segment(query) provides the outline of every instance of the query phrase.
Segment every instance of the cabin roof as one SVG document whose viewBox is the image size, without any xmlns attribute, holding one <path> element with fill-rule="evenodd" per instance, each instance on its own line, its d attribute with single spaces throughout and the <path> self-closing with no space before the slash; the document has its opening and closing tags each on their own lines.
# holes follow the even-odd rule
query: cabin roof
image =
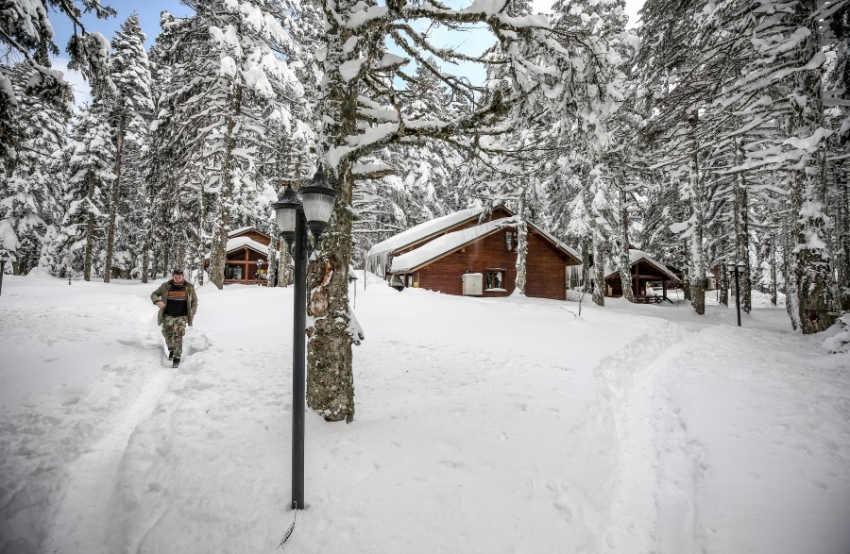
<svg viewBox="0 0 850 554">
<path fill-rule="evenodd" d="M 228 239 L 226 247 L 226 253 L 230 253 L 245 247 L 254 250 L 263 255 L 268 255 L 269 247 L 248 237 L 237 237 Z"/>
<path fill-rule="evenodd" d="M 448 233 L 409 252 L 393 258 L 392 263 L 391 273 L 413 271 L 431 263 L 437 259 L 462 248 L 505 227 L 514 228 L 517 223 L 517 217 L 507 217 L 494 220 L 477 226 Z M 557 248 L 579 261 L 580 257 L 570 248 L 548 233 L 539 229 L 535 225 L 528 223 L 530 227 Z"/>
<path fill-rule="evenodd" d="M 246 226 L 236 229 L 232 230 L 228 232 L 228 237 L 235 237 L 245 232 L 252 231 L 267 237 L 271 239 L 269 235 L 260 231 L 256 227 L 250 226 Z"/>
<path fill-rule="evenodd" d="M 446 229 L 480 216 L 484 212 L 483 208 L 471 208 L 446 215 L 415 226 L 389 238 L 371 247 L 367 254 L 367 258 L 374 258 L 406 247 L 421 241 Z"/>
<path fill-rule="evenodd" d="M 502 218 L 481 225 L 452 232 L 437 238 L 405 254 L 393 258 L 391 273 L 414 270 L 444 255 L 449 253 L 492 233 L 514 221 L 513 218 Z"/>
<path fill-rule="evenodd" d="M 657 269 L 662 274 L 666 276 L 668 280 L 678 282 L 679 280 L 677 276 L 673 273 L 662 263 L 640 250 L 634 249 L 629 249 L 629 262 L 631 266 L 640 261 L 644 261 Z M 607 264 L 604 278 L 607 279 L 617 273 L 618 269 Z"/>
</svg>

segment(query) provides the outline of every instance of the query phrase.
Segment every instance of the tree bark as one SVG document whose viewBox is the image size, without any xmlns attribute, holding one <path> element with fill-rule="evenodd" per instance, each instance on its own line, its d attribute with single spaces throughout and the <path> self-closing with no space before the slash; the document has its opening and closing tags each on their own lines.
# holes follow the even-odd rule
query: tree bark
<svg viewBox="0 0 850 554">
<path fill-rule="evenodd" d="M 705 193 L 701 177 L 699 173 L 699 155 L 698 142 L 694 139 L 693 144 L 694 151 L 691 162 L 691 180 L 692 186 L 691 203 L 694 220 L 690 244 L 691 248 L 691 261 L 692 269 L 690 277 L 690 286 L 691 304 L 697 314 L 704 315 L 705 311 L 705 260 L 703 243 L 705 210 L 704 212 Z M 698 116 L 694 114 L 691 124 L 695 135 Z"/>
<path fill-rule="evenodd" d="M 604 306 L 605 302 L 604 298 L 606 289 L 605 278 L 605 272 L 603 254 L 602 249 L 600 248 L 598 240 L 594 237 L 593 244 L 593 255 L 595 274 L 595 285 L 592 298 L 595 303 L 600 306 Z"/>
<path fill-rule="evenodd" d="M 623 296 L 630 302 L 635 303 L 635 293 L 632 286 L 632 274 L 630 260 L 629 246 L 630 242 L 629 237 L 629 220 L 624 179 L 623 182 L 618 183 L 619 210 L 618 219 L 619 226 L 618 263 L 618 268 L 622 284 Z"/>
<path fill-rule="evenodd" d="M 828 223 L 824 212 L 826 204 L 826 148 L 822 140 L 816 152 L 806 156 L 805 163 L 796 172 L 791 192 L 792 212 L 794 216 L 794 236 L 796 240 L 794 262 L 794 275 L 797 297 L 798 316 L 803 334 L 813 334 L 824 330 L 834 324 L 838 315 L 833 290 L 832 257 L 828 247 Z M 798 75 L 800 90 L 807 100 L 805 108 L 793 102 L 798 108 L 795 129 L 797 137 L 811 137 L 822 125 L 823 111 L 821 89 L 822 69 L 802 70 Z M 809 60 L 818 52 L 816 24 L 812 23 L 809 30 L 814 34 L 809 36 L 804 54 Z"/>
<path fill-rule="evenodd" d="M 355 415 L 351 318 L 348 297 L 348 272 L 351 260 L 353 215 L 352 208 L 354 182 L 351 171 L 353 160 L 346 155 L 338 159 L 328 156 L 334 147 L 342 146 L 349 135 L 357 134 L 357 102 L 360 76 L 344 81 L 340 72 L 340 66 L 359 57 L 364 46 L 363 41 L 357 41 L 353 48 L 342 48 L 353 35 L 351 31 L 334 18 L 336 13 L 346 13 L 354 0 L 343 0 L 332 5 L 326 0 L 323 4 L 329 26 L 325 35 L 327 53 L 323 62 L 324 78 L 321 92 L 324 96 L 321 133 L 318 143 L 320 158 L 325 164 L 329 182 L 339 193 L 330 225 L 322 240 L 321 247 L 312 257 L 308 269 L 308 314 L 314 321 L 308 329 L 308 347 L 307 404 L 329 421 L 352 421 Z"/>
<path fill-rule="evenodd" d="M 220 291 L 223 287 L 224 273 L 226 262 L 226 248 L 231 218 L 231 205 L 233 200 L 235 160 L 233 154 L 236 147 L 235 133 L 234 132 L 238 119 L 241 114 L 242 96 L 242 91 L 241 87 L 234 85 L 234 90 L 230 93 L 229 100 L 230 109 L 227 117 L 221 173 L 221 179 L 222 185 L 218 205 L 219 215 L 217 225 L 213 235 L 209 269 L 209 279 Z"/>
<path fill-rule="evenodd" d="M 516 277 L 515 288 L 513 294 L 523 296 L 526 294 L 527 272 L 527 261 L 528 243 L 526 219 L 526 206 L 525 187 L 520 197 L 520 204 L 518 217 L 519 221 L 516 228 L 517 232 L 517 248 L 516 271 Z"/>
<path fill-rule="evenodd" d="M 775 234 L 771 234 L 770 239 L 770 260 L 769 264 L 770 272 L 770 301 L 775 307 L 778 303 L 777 264 L 777 243 Z"/>
<path fill-rule="evenodd" d="M 749 251 L 748 218 L 748 199 L 747 186 L 744 173 L 740 172 L 734 180 L 735 203 L 734 208 L 735 213 L 736 253 L 736 262 L 744 264 L 744 273 L 740 276 L 741 296 L 741 308 L 743 312 L 750 313 L 752 308 L 752 282 Z M 737 157 L 737 164 L 741 166 L 744 162 L 744 152 L 740 138 L 736 141 Z"/>
<path fill-rule="evenodd" d="M 114 248 L 119 197 L 125 127 L 125 118 L 124 114 L 119 114 L 118 128 L 116 136 L 116 156 L 114 170 L 115 177 L 112 184 L 107 232 L 106 257 L 104 265 L 104 270 L 103 283 L 110 283 L 114 256 Z"/>
<path fill-rule="evenodd" d="M 86 228 L 86 243 L 84 263 L 84 281 L 91 281 L 92 273 L 94 243 L 95 221 L 95 215 L 92 210 L 96 185 L 94 175 L 91 171 L 87 175 L 87 180 L 89 186 L 87 196 L 89 203 L 89 211 Z"/>
<path fill-rule="evenodd" d="M 581 243 L 582 263 L 582 291 L 587 293 L 590 289 L 590 274 L 591 252 L 591 245 L 589 239 L 583 239 Z"/>
</svg>

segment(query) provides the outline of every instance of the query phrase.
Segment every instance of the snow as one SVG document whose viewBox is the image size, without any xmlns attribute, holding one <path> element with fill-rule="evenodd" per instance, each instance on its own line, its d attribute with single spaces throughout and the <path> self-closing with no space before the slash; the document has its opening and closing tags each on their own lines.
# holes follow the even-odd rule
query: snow
<svg viewBox="0 0 850 554">
<path fill-rule="evenodd" d="M 356 59 L 347 61 L 340 65 L 339 70 L 343 80 L 347 83 L 358 76 L 362 65 L 366 60 L 365 58 L 358 58 Z"/>
<path fill-rule="evenodd" d="M 444 230 L 452 227 L 479 215 L 483 212 L 483 208 L 470 208 L 439 217 L 406 230 L 371 247 L 367 254 L 367 259 L 374 263 L 383 256 L 382 266 L 386 264 L 386 255 L 393 251 L 407 247 Z"/>
<path fill-rule="evenodd" d="M 240 236 L 242 237 L 229 238 L 226 245 L 226 252 L 228 253 L 246 246 L 265 255 L 268 253 L 269 247 L 266 245 L 252 239 L 246 236 Z"/>
<path fill-rule="evenodd" d="M 465 245 L 491 233 L 498 229 L 508 225 L 515 224 L 515 218 L 500 218 L 477 226 L 452 232 L 437 238 L 407 253 L 393 258 L 391 272 L 409 271 L 419 267 L 426 263 L 460 248 Z"/>
<path fill-rule="evenodd" d="M 585 301 L 579 318 L 576 303 L 518 297 L 479 299 L 408 289 L 399 293 L 371 274 L 365 290 L 357 290 L 357 317 L 368 338 L 353 351 L 357 412 L 354 422 L 329 424 L 309 410 L 306 419 L 306 510 L 298 513 L 294 531 L 280 551 L 306 554 L 354 552 L 660 552 L 834 553 L 848 551 L 850 500 L 850 354 L 827 354 L 823 334 L 806 336 L 791 332 L 784 306 L 772 307 L 756 292 L 753 312 L 736 328 L 734 310 L 710 302 L 701 318 L 686 305 L 638 306 L 608 298 L 604 309 Z M 276 552 L 295 515 L 290 509 L 291 349 L 292 288 L 201 286 L 196 324 L 187 332 L 185 360 L 178 371 L 162 365 L 162 341 L 149 295 L 159 283 L 91 283 L 6 276 L 0 297 L 0 403 L 0 551 L 84 553 L 131 552 Z"/>
</svg>

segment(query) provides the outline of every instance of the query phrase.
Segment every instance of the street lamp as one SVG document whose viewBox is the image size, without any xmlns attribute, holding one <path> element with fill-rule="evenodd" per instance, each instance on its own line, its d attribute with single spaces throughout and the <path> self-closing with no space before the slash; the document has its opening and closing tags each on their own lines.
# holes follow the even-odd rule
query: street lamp
<svg viewBox="0 0 850 554">
<path fill-rule="evenodd" d="M 739 328 L 741 325 L 741 314 L 740 293 L 739 276 L 745 269 L 745 265 L 741 263 L 727 263 L 726 266 L 728 272 L 734 275 L 735 283 L 737 317 L 737 321 Z"/>
<path fill-rule="evenodd" d="M 308 185 L 300 187 L 303 203 L 289 184 L 273 206 L 282 236 L 293 255 L 294 269 L 293 369 L 293 421 L 292 444 L 292 509 L 304 509 L 304 439 L 306 400 L 306 265 L 309 246 L 307 228 L 311 231 L 317 241 L 325 229 L 332 214 L 338 192 L 331 188 L 324 173 L 319 169 Z"/>
<path fill-rule="evenodd" d="M 4 251 L 0 256 L 0 293 L 2 290 L 2 285 L 3 277 L 5 270 L 5 265 L 8 260 L 8 254 Z"/>
</svg>

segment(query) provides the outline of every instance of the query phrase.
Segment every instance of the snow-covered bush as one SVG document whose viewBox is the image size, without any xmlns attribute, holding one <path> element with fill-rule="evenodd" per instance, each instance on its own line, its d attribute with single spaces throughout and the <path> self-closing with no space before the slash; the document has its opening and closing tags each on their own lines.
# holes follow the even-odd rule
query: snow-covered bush
<svg viewBox="0 0 850 554">
<path fill-rule="evenodd" d="M 831 353 L 846 353 L 850 352 L 850 312 L 839 317 L 835 325 L 829 330 L 835 332 L 823 342 L 823 346 Z"/>
</svg>

